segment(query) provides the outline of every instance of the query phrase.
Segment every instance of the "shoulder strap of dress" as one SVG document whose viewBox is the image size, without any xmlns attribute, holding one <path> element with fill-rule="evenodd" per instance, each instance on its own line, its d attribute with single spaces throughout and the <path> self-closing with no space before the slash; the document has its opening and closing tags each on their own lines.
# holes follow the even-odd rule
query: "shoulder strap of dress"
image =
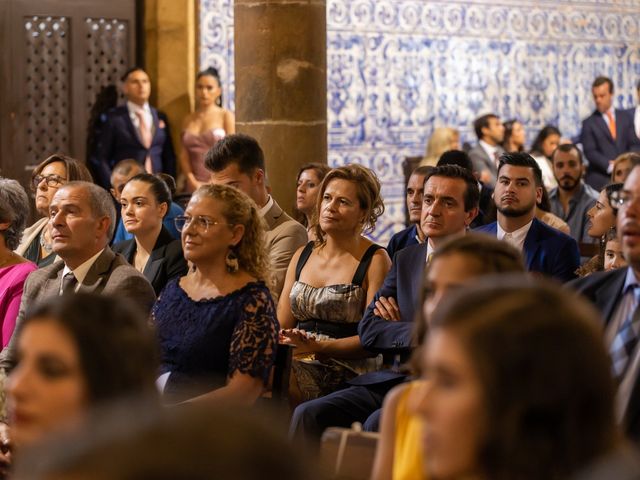
<svg viewBox="0 0 640 480">
<path fill-rule="evenodd" d="M 295 280 L 298 281 L 302 270 L 313 250 L 314 242 L 310 241 L 305 247 L 301 253 L 296 266 L 295 276 Z"/>
<path fill-rule="evenodd" d="M 362 285 L 373 256 L 378 249 L 383 248 L 381 245 L 373 244 L 366 250 L 362 258 L 354 275 L 351 283 L 360 286 Z"/>
</svg>

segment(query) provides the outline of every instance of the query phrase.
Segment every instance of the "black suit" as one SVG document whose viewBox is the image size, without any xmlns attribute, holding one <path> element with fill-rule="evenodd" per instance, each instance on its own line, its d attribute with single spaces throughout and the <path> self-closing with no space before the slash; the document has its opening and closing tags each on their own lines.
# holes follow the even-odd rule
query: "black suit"
<svg viewBox="0 0 640 480">
<path fill-rule="evenodd" d="M 627 273 L 627 267 L 605 272 L 598 272 L 571 282 L 567 285 L 579 292 L 593 303 L 603 316 L 603 327 L 607 326 L 612 319 L 617 307 L 623 296 L 622 291 Z M 624 428 L 627 434 L 636 441 L 640 443 L 640 378 L 636 378 L 627 409 Z"/>
<path fill-rule="evenodd" d="M 181 241 L 174 239 L 167 229 L 163 226 L 148 260 L 142 273 L 145 277 L 152 285 L 157 297 L 169 280 L 173 278 L 182 276 L 186 274 L 188 270 L 186 260 L 184 259 Z M 134 260 L 137 247 L 135 239 L 131 239 L 119 243 L 113 246 L 114 252 L 122 254 L 129 263 L 133 265 Z"/>
</svg>

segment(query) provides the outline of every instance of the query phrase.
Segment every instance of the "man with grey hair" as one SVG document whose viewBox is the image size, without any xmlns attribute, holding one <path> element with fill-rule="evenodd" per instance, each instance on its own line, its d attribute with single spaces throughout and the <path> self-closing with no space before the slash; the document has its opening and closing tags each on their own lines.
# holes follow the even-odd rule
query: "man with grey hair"
<svg viewBox="0 0 640 480">
<path fill-rule="evenodd" d="M 53 251 L 63 260 L 33 272 L 26 280 L 15 331 L 19 331 L 27 307 L 54 295 L 71 294 L 79 291 L 109 294 L 119 298 L 128 298 L 147 314 L 155 300 L 154 290 L 147 280 L 120 255 L 113 252 L 108 245 L 114 229 L 115 209 L 109 193 L 100 187 L 88 182 L 75 181 L 65 184 L 59 188 L 52 200 L 49 209 L 49 222 Z M 8 370 L 15 364 L 16 338 L 14 333 L 9 344 L 0 354 L 0 367 Z"/>
</svg>

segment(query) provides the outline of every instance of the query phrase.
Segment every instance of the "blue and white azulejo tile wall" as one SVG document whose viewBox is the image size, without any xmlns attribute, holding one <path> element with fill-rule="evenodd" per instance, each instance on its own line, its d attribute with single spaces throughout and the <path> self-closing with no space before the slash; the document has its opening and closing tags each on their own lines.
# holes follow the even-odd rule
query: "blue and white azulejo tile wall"
<svg viewBox="0 0 640 480">
<path fill-rule="evenodd" d="M 460 129 L 463 141 L 475 142 L 471 122 L 479 115 L 492 111 L 504 118 L 517 118 L 525 124 L 530 142 L 538 129 L 548 123 L 558 126 L 566 137 L 574 137 L 579 133 L 580 121 L 593 109 L 589 87 L 596 75 L 609 75 L 616 83 L 616 101 L 621 108 L 634 105 L 635 84 L 640 78 L 640 0 L 502 0 L 498 2 L 463 0 L 430 1 L 420 0 L 327 0 L 327 74 L 329 163 L 333 166 L 355 161 L 373 168 L 381 178 L 387 210 L 372 237 L 382 243 L 403 226 L 404 212 L 402 162 L 405 157 L 423 154 L 429 134 L 438 126 L 452 126 Z M 201 0 L 201 66 L 218 66 L 222 72 L 227 106 L 233 107 L 233 0 Z"/>
</svg>

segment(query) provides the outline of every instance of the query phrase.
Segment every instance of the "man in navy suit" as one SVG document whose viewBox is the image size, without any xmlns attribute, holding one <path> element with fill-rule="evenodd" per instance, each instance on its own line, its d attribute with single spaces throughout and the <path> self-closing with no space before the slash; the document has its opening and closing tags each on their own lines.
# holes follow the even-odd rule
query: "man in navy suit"
<svg viewBox="0 0 640 480">
<path fill-rule="evenodd" d="M 526 266 L 529 271 L 539 272 L 565 282 L 575 278 L 575 270 L 579 267 L 580 261 L 579 249 L 575 240 L 569 236 L 543 223 L 535 218 L 536 204 L 542 199 L 542 173 L 536 161 L 528 153 L 511 153 L 501 156 L 498 172 L 498 178 L 494 192 L 494 199 L 497 209 L 497 221 L 479 228 L 475 231 L 488 233 L 498 238 L 509 242 L 524 253 Z"/>
<path fill-rule="evenodd" d="M 633 118 L 629 111 L 613 108 L 613 102 L 614 86 L 612 80 L 606 77 L 597 77 L 592 85 L 592 92 L 596 108 L 594 112 L 582 122 L 581 141 L 588 164 L 586 181 L 589 185 L 599 191 L 610 181 L 611 163 L 618 155 L 639 147 L 634 143 Z"/>
<path fill-rule="evenodd" d="M 126 105 L 119 106 L 103 114 L 96 150 L 89 160 L 92 171 L 97 183 L 109 190 L 111 171 L 120 160 L 132 158 L 141 164 L 148 173 L 163 172 L 175 177 L 176 171 L 176 160 L 167 118 L 164 114 L 149 106 L 148 102 L 151 90 L 149 77 L 145 71 L 138 67 L 134 67 L 126 72 L 122 78 L 123 84 L 123 91 L 127 99 Z"/>
<path fill-rule="evenodd" d="M 382 353 L 387 364 L 396 366 L 410 355 L 412 339 L 412 324 L 423 283 L 424 270 L 432 252 L 450 237 L 463 234 L 477 214 L 479 193 L 477 182 L 472 174 L 461 167 L 448 165 L 434 168 L 425 177 L 421 218 L 421 227 L 427 238 L 424 243 L 404 248 L 394 256 L 392 267 L 383 284 L 366 310 L 358 328 L 361 343 L 364 348 L 375 353 Z M 349 382 L 351 386 L 328 395 L 299 405 L 294 412 L 290 432 L 295 436 L 303 434 L 319 439 L 324 429 L 330 426 L 349 426 L 356 421 L 363 422 L 366 430 L 377 430 L 380 410 L 384 396 L 392 387 L 405 380 L 406 376 L 395 369 L 368 373 L 357 377 Z"/>
<path fill-rule="evenodd" d="M 594 303 L 601 313 L 604 321 L 604 334 L 606 345 L 612 356 L 614 373 L 618 382 L 617 405 L 618 419 L 629 436 L 640 444 L 640 344 L 638 340 L 640 321 L 640 312 L 638 308 L 640 277 L 640 162 L 635 162 L 622 190 L 613 194 L 610 203 L 618 207 L 617 226 L 622 245 L 623 254 L 629 262 L 629 267 L 603 272 L 598 272 L 572 282 L 568 285 L 577 290 Z M 625 338 L 625 352 L 621 355 L 617 348 L 618 337 Z M 627 332 L 635 331 L 635 335 L 625 337 L 625 328 L 632 326 Z"/>
</svg>

